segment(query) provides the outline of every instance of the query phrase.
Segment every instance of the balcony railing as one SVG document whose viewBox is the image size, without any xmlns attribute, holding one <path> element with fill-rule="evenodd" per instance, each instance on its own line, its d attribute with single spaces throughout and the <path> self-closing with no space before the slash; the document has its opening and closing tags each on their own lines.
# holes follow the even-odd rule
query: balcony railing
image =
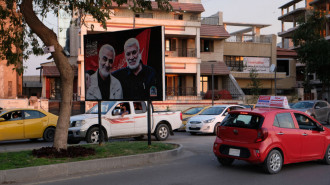
<svg viewBox="0 0 330 185">
<path fill-rule="evenodd" d="M 272 43 L 272 37 L 268 36 L 232 36 L 230 37 L 224 41 L 228 42 L 243 42 L 260 43 Z"/>
<path fill-rule="evenodd" d="M 196 87 L 185 87 L 187 88 L 179 87 L 167 87 L 166 90 L 166 95 L 169 96 L 197 96 L 197 94 Z"/>
<path fill-rule="evenodd" d="M 167 57 L 194 57 L 198 56 L 196 54 L 196 48 L 177 48 L 173 51 L 169 51 L 171 50 L 170 48 L 166 48 L 165 55 Z"/>
</svg>

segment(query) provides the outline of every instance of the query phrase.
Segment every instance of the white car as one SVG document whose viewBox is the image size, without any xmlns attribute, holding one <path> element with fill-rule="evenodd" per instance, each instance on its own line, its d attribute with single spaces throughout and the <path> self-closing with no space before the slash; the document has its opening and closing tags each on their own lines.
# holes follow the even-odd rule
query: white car
<svg viewBox="0 0 330 185">
<path fill-rule="evenodd" d="M 237 105 L 216 105 L 204 110 L 203 112 L 196 116 L 190 118 L 187 123 L 186 128 L 186 132 L 188 132 L 193 135 L 197 134 L 198 133 L 212 133 L 216 134 L 216 128 L 226 116 L 228 112 L 233 110 L 244 109 L 245 107 Z"/>
</svg>

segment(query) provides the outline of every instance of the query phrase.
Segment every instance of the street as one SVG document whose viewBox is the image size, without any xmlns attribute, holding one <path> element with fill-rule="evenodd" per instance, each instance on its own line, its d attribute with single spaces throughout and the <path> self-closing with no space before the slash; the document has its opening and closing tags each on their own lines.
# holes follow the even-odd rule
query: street
<svg viewBox="0 0 330 185">
<path fill-rule="evenodd" d="M 118 185 L 141 184 L 173 185 L 200 184 L 225 184 L 236 185 L 247 184 L 256 185 L 260 184 L 279 185 L 293 184 L 308 185 L 313 184 L 322 185 L 326 185 L 330 184 L 330 178 L 328 174 L 330 173 L 330 166 L 317 162 L 312 162 L 284 165 L 281 172 L 276 175 L 271 175 L 265 174 L 260 166 L 251 164 L 241 161 L 235 161 L 231 167 L 225 167 L 220 165 L 213 154 L 212 150 L 212 146 L 215 136 L 213 135 L 199 135 L 193 136 L 184 132 L 175 132 L 175 135 L 170 137 L 164 142 L 182 144 L 184 149 L 182 156 L 174 160 L 155 165 L 148 165 L 138 168 L 120 170 L 116 172 L 96 174 L 89 174 L 63 179 L 51 179 L 46 182 L 36 182 L 31 184 L 45 184 L 49 185 L 58 184 L 114 184 Z M 16 147 L 24 148 L 19 145 L 40 146 L 42 141 L 34 142 L 25 142 L 10 144 L 6 143 L 6 147 L 10 148 L 12 144 Z M 50 143 L 43 143 L 47 145 Z"/>
</svg>

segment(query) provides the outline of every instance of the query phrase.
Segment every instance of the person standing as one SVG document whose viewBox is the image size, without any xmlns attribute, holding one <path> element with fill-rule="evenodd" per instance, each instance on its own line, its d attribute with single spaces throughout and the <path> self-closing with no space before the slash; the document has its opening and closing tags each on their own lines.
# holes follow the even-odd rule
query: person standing
<svg viewBox="0 0 330 185">
<path fill-rule="evenodd" d="M 156 72 L 152 67 L 144 65 L 141 58 L 141 54 L 139 42 L 136 38 L 130 38 L 125 42 L 124 47 L 124 51 L 125 59 L 127 63 L 127 67 L 118 70 L 113 73 L 113 77 L 114 76 L 121 82 L 123 90 L 123 97 L 126 99 L 145 99 L 150 97 L 150 91 L 157 86 Z"/>
<path fill-rule="evenodd" d="M 86 99 L 90 100 L 94 99 L 97 100 L 120 99 L 124 98 L 123 97 L 122 86 L 118 79 L 112 76 L 111 74 L 111 70 L 115 57 L 115 52 L 114 48 L 110 45 L 109 44 L 105 44 L 100 48 L 99 53 L 99 65 L 98 69 L 94 74 L 90 76 L 89 81 L 90 86 L 87 90 L 86 97 Z"/>
</svg>

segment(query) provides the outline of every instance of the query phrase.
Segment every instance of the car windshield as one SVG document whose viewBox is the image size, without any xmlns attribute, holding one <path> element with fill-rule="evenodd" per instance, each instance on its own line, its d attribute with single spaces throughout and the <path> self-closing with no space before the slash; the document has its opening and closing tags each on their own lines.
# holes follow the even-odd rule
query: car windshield
<svg viewBox="0 0 330 185">
<path fill-rule="evenodd" d="M 313 102 L 308 102 L 300 101 L 302 102 L 298 102 L 291 107 L 294 109 L 301 109 L 312 108 L 314 104 Z"/>
<path fill-rule="evenodd" d="M 197 108 L 192 108 L 187 110 L 182 113 L 186 115 L 191 115 L 196 114 L 204 108 L 202 107 L 195 107 Z"/>
<path fill-rule="evenodd" d="M 106 102 L 102 102 L 101 105 L 101 114 L 106 114 L 109 110 L 115 103 L 116 102 L 110 101 L 104 101 Z M 95 106 L 91 108 L 91 109 L 86 112 L 86 114 L 98 114 L 98 105 L 95 105 Z"/>
<path fill-rule="evenodd" d="M 222 113 L 225 108 L 223 107 L 211 107 L 209 108 L 204 110 L 200 115 L 218 115 Z"/>
<path fill-rule="evenodd" d="M 223 126 L 234 127 L 243 128 L 256 129 L 260 128 L 263 122 L 263 118 L 260 116 L 244 114 L 229 114 L 226 118 L 222 123 L 221 125 Z"/>
</svg>

